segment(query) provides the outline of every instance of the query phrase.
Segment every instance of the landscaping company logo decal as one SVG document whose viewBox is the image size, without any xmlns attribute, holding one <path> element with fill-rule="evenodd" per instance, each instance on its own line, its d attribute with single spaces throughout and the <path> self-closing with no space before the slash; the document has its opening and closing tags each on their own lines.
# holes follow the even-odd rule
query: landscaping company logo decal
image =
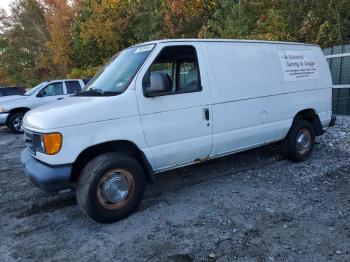
<svg viewBox="0 0 350 262">
<path fill-rule="evenodd" d="M 314 79 L 318 78 L 318 69 L 315 57 L 313 51 L 309 50 L 280 50 L 279 55 L 284 76 L 285 81 L 290 81 L 307 80 Z"/>
</svg>

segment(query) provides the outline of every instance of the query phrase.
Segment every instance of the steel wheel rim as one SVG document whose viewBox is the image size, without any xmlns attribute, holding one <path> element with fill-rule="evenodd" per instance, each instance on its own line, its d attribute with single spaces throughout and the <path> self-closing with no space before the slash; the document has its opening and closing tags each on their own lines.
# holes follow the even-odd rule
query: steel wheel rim
<svg viewBox="0 0 350 262">
<path fill-rule="evenodd" d="M 133 177 L 130 172 L 124 169 L 113 169 L 105 174 L 100 181 L 98 185 L 97 194 L 97 198 L 101 205 L 108 209 L 112 209 L 113 210 L 118 209 L 128 203 L 133 194 L 135 189 L 135 185 Z"/>
<path fill-rule="evenodd" d="M 19 116 L 15 118 L 13 122 L 13 127 L 14 125 L 15 130 L 20 131 L 22 131 L 22 126 L 23 116 Z"/>
<path fill-rule="evenodd" d="M 311 146 L 311 136 L 310 132 L 306 129 L 303 129 L 299 131 L 296 137 L 296 149 L 300 154 L 304 154 L 310 150 Z"/>
</svg>

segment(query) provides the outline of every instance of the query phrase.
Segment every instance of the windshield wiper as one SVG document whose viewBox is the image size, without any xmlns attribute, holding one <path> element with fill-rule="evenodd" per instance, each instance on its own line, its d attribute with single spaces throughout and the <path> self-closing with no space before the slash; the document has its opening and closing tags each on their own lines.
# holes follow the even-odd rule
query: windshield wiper
<svg viewBox="0 0 350 262">
<path fill-rule="evenodd" d="M 104 91 L 101 89 L 95 88 L 91 88 L 86 91 L 84 92 L 88 92 L 97 93 L 101 95 L 104 95 Z"/>
<path fill-rule="evenodd" d="M 81 96 L 88 95 L 86 96 L 92 95 L 96 95 L 103 96 L 105 93 L 102 89 L 92 88 L 89 89 L 81 92 L 76 94 L 76 95 Z"/>
<path fill-rule="evenodd" d="M 93 88 L 91 88 L 85 91 L 82 91 L 72 96 L 112 96 L 119 95 L 123 93 L 123 91 L 104 91 L 101 89 Z"/>
</svg>

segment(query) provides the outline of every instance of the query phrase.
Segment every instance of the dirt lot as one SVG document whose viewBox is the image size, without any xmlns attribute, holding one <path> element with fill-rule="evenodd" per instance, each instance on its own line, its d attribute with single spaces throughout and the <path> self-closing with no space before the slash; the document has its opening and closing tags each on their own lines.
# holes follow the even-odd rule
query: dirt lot
<svg viewBox="0 0 350 262">
<path fill-rule="evenodd" d="M 161 174 L 155 184 L 148 186 L 147 194 L 138 211 L 127 219 L 111 225 L 98 224 L 82 214 L 76 204 L 73 192 L 50 196 L 36 189 L 23 174 L 18 157 L 23 146 L 23 136 L 14 135 L 5 129 L 0 129 L 0 261 L 26 260 L 55 261 L 59 260 L 108 261 L 114 260 L 127 261 L 269 261 L 350 261 L 350 117 L 340 117 L 336 127 L 328 130 L 324 136 L 319 138 L 313 157 L 305 163 L 296 164 L 281 158 L 278 145 L 274 145 L 170 172 Z"/>
</svg>

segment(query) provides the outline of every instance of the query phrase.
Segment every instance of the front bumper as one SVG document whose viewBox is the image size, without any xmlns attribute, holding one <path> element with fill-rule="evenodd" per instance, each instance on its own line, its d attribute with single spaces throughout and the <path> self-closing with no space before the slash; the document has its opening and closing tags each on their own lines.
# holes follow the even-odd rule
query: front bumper
<svg viewBox="0 0 350 262">
<path fill-rule="evenodd" d="M 9 115 L 9 113 L 0 113 L 0 126 L 2 126 L 6 124 L 7 119 Z"/>
<path fill-rule="evenodd" d="M 21 156 L 21 160 L 25 173 L 36 186 L 47 192 L 57 192 L 66 189 L 70 188 L 70 178 L 72 169 L 72 165 L 54 166 L 50 166 L 43 163 L 37 160 L 32 156 L 26 147 L 22 152 Z"/>
</svg>

